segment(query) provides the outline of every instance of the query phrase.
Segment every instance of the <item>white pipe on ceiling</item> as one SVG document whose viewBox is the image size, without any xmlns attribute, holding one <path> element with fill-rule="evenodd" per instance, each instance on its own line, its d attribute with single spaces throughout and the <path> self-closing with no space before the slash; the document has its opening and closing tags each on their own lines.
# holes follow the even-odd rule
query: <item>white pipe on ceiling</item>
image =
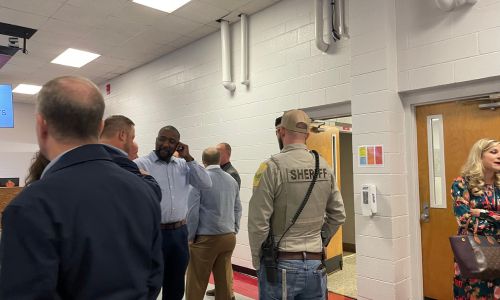
<svg viewBox="0 0 500 300">
<path fill-rule="evenodd" d="M 245 13 L 240 15 L 241 20 L 241 24 L 240 22 L 241 28 L 241 84 L 249 86 L 248 73 L 248 17 Z"/>
<path fill-rule="evenodd" d="M 229 26 L 229 22 L 225 20 L 221 20 L 221 35 L 222 57 L 222 83 L 224 87 L 230 91 L 234 91 L 236 87 L 231 78 L 231 72 L 230 49 L 230 45 Z"/>
<path fill-rule="evenodd" d="M 458 7 L 462 6 L 466 4 L 470 4 L 472 5 L 478 2 L 478 0 L 435 0 L 435 2 L 438 7 L 439 8 L 444 11 L 450 11 Z"/>
<path fill-rule="evenodd" d="M 316 45 L 317 47 L 320 51 L 325 52 L 328 50 L 329 44 L 325 43 L 323 39 L 323 0 L 315 0 L 315 27 Z"/>
</svg>

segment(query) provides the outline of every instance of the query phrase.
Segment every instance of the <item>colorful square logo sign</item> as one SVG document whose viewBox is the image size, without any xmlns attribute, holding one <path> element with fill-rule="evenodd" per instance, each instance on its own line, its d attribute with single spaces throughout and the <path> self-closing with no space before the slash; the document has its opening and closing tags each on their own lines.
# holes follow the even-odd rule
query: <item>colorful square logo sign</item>
<svg viewBox="0 0 500 300">
<path fill-rule="evenodd" d="M 12 93 L 12 87 L 9 85 L 0 85 L 0 128 L 13 128 L 14 126 L 13 106 Z"/>
<path fill-rule="evenodd" d="M 383 158 L 383 146 L 381 145 L 364 145 L 358 147 L 359 166 L 361 167 L 376 166 L 382 166 L 384 165 Z"/>
</svg>

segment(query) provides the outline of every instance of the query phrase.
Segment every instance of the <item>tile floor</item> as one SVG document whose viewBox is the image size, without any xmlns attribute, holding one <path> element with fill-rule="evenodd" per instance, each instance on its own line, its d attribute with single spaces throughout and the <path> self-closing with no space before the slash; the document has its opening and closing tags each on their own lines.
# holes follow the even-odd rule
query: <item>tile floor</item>
<svg viewBox="0 0 500 300">
<path fill-rule="evenodd" d="M 329 275 L 328 276 L 328 287 L 330 292 L 327 300 L 354 300 L 357 294 L 356 287 L 356 277 L 355 267 L 356 257 L 354 253 L 344 253 L 343 270 L 337 271 Z M 258 299 L 257 278 L 249 276 L 245 274 L 234 272 L 234 284 L 235 298 L 238 300 L 245 300 Z M 211 277 L 207 290 L 213 288 L 213 280 Z M 204 299 L 209 300 L 213 300 L 214 297 L 205 296 Z M 161 293 L 157 299 L 161 300 Z"/>
</svg>

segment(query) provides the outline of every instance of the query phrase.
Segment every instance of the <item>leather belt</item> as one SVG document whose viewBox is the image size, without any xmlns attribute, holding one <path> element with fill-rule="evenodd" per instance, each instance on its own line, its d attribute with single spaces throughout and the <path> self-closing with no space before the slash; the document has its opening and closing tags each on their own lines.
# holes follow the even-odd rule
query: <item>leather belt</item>
<svg viewBox="0 0 500 300">
<path fill-rule="evenodd" d="M 180 221 L 171 223 L 164 223 L 160 224 L 161 229 L 171 230 L 180 228 L 182 226 L 186 224 L 186 220 L 185 219 Z"/>
<path fill-rule="evenodd" d="M 287 252 L 281 251 L 279 252 L 278 253 L 278 259 L 281 260 L 321 260 L 322 258 L 322 253 L 320 252 Z"/>
</svg>

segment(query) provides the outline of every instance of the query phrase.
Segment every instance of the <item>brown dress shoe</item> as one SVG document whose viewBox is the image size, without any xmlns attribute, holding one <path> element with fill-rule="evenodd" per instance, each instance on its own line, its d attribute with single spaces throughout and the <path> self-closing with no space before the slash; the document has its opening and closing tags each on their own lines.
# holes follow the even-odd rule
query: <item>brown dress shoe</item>
<svg viewBox="0 0 500 300">
<path fill-rule="evenodd" d="M 206 292 L 206 296 L 215 296 L 215 289 L 210 289 L 212 290 L 207 290 Z"/>
</svg>

